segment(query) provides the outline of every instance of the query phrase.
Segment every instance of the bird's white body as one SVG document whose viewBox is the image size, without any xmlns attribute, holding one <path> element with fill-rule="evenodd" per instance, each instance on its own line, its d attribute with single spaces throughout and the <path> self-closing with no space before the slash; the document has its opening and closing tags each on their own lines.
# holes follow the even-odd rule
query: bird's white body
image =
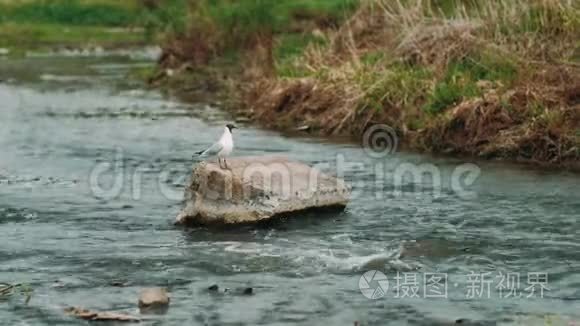
<svg viewBox="0 0 580 326">
<path fill-rule="evenodd" d="M 232 152 L 234 148 L 234 144 L 231 130 L 236 127 L 232 125 L 225 126 L 225 128 L 223 133 L 218 142 L 215 143 L 207 149 L 203 151 L 196 153 L 201 156 L 217 156 L 221 168 L 222 166 L 222 159 L 227 169 L 227 164 L 226 159 Z"/>
<path fill-rule="evenodd" d="M 232 153 L 234 146 L 232 134 L 228 127 L 225 127 L 224 133 L 222 135 L 219 141 L 220 146 L 221 144 L 221 149 L 217 154 L 218 157 L 222 159 L 227 157 Z"/>
</svg>

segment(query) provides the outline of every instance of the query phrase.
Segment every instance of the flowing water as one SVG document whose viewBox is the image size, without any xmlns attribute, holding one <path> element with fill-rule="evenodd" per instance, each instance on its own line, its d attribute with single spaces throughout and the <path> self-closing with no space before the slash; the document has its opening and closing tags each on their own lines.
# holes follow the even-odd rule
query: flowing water
<svg viewBox="0 0 580 326">
<path fill-rule="evenodd" d="M 192 164 L 192 154 L 217 138 L 230 117 L 218 108 L 204 104 L 186 104 L 143 86 L 127 77 L 129 70 L 153 63 L 119 57 L 46 57 L 0 60 L 0 283 L 24 283 L 34 291 L 28 305 L 19 293 L 0 300 L 0 325 L 84 325 L 88 323 L 63 315 L 63 307 L 74 306 L 140 315 L 136 307 L 139 289 L 160 285 L 169 289 L 173 300 L 167 314 L 144 316 L 144 325 L 355 325 L 438 325 L 458 323 L 485 325 L 577 325 L 580 320 L 580 176 L 568 172 L 536 170 L 530 167 L 397 153 L 376 159 L 355 144 L 324 143 L 318 139 L 286 137 L 245 124 L 236 132 L 236 155 L 282 154 L 312 164 L 330 164 L 321 168 L 334 173 L 338 164 L 356 194 L 344 213 L 308 214 L 260 226 L 231 229 L 181 228 L 172 224 L 181 206 L 182 191 Z M 401 169 L 431 169 L 433 178 L 396 178 Z M 388 284 L 376 274 L 360 279 L 368 269 L 385 273 Z M 366 298 L 361 286 L 376 290 L 374 299 Z M 242 295 L 241 290 L 252 286 L 254 295 Z M 206 290 L 215 283 L 221 288 L 217 293 Z M 469 171 L 459 179 L 457 171 Z"/>
</svg>

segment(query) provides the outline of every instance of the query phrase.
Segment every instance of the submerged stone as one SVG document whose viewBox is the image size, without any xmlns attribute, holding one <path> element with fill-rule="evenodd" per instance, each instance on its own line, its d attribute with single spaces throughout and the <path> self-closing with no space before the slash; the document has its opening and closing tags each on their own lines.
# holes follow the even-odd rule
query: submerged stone
<svg viewBox="0 0 580 326">
<path fill-rule="evenodd" d="M 223 169 L 215 162 L 203 162 L 194 167 L 190 182 L 186 189 L 184 207 L 176 219 L 178 224 L 236 224 L 260 222 L 281 216 L 289 216 L 295 213 L 317 209 L 344 210 L 349 200 L 350 190 L 343 180 L 333 177 L 305 164 L 276 156 L 228 158 L 228 169 Z"/>
<path fill-rule="evenodd" d="M 215 284 L 209 287 L 208 288 L 209 291 L 212 292 L 217 292 L 219 290 L 219 286 Z"/>
<path fill-rule="evenodd" d="M 148 288 L 142 290 L 139 297 L 139 307 L 142 313 L 145 312 L 164 312 L 169 308 L 170 298 L 165 288 Z"/>
<path fill-rule="evenodd" d="M 85 320 L 97 322 L 121 322 L 138 323 L 142 320 L 140 318 L 123 313 L 115 312 L 102 312 L 89 310 L 81 307 L 69 307 L 64 309 L 65 314 L 74 317 Z"/>
</svg>

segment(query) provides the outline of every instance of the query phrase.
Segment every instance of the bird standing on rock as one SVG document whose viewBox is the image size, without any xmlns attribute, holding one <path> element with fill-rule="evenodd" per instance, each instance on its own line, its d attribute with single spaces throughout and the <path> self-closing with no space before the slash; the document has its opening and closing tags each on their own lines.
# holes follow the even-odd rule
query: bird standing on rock
<svg viewBox="0 0 580 326">
<path fill-rule="evenodd" d="M 216 155 L 218 157 L 218 161 L 219 167 L 223 169 L 222 163 L 222 159 L 227 170 L 228 168 L 226 158 L 233 152 L 234 144 L 232 134 L 232 130 L 238 128 L 232 124 L 227 124 L 225 127 L 224 132 L 218 142 L 215 143 L 211 146 L 205 150 L 196 153 L 197 155 L 202 156 L 212 156 Z"/>
</svg>

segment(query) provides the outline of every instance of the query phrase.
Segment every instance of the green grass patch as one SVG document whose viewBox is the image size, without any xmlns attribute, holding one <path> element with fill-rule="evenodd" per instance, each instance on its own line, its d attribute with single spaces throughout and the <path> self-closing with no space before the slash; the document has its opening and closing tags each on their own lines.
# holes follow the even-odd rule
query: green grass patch
<svg viewBox="0 0 580 326">
<path fill-rule="evenodd" d="M 387 69 L 371 65 L 360 74 L 359 81 L 365 93 L 361 107 L 366 109 L 372 108 L 379 110 L 385 107 L 391 107 L 395 106 L 403 109 L 414 105 L 427 91 L 432 78 L 432 74 L 428 69 L 421 67 L 398 62 L 390 65 Z"/>
<path fill-rule="evenodd" d="M 277 2 L 266 0 L 241 0 L 236 2 L 214 1 L 210 1 L 206 3 L 206 9 L 215 22 L 223 31 L 227 32 L 229 37 L 244 38 L 248 35 L 261 31 L 265 32 L 268 31 L 272 32 L 278 28 L 280 23 L 280 18 L 276 13 Z"/>
<path fill-rule="evenodd" d="M 484 80 L 495 81 L 499 81 L 508 86 L 509 86 L 513 83 L 517 76 L 518 68 L 515 62 L 507 57 L 501 57 L 497 55 L 483 54 L 476 57 L 469 57 L 464 60 L 455 66 L 455 68 L 468 74 L 470 78 L 476 81 Z"/>
<path fill-rule="evenodd" d="M 163 0 L 163 5 L 152 11 L 142 11 L 138 21 L 145 29 L 146 38 L 152 41 L 157 34 L 165 35 L 168 34 L 182 34 L 186 32 L 189 25 L 189 20 L 192 19 L 198 20 L 201 18 L 197 17 L 193 18 L 189 16 L 190 9 L 188 4 L 188 0 Z"/>
<path fill-rule="evenodd" d="M 387 57 L 387 54 L 383 51 L 372 51 L 374 52 L 369 52 L 364 54 L 361 58 L 361 62 L 367 65 L 374 65 L 383 60 Z"/>
<path fill-rule="evenodd" d="M 506 58 L 502 58 L 486 54 L 479 54 L 481 55 L 464 58 L 463 60 L 449 64 L 445 76 L 436 84 L 428 98 L 427 103 L 423 108 L 430 113 L 438 113 L 448 108 L 458 104 L 465 99 L 481 96 L 481 91 L 476 82 L 483 81 L 489 81 L 506 88 L 511 86 L 517 77 L 518 69 L 515 63 Z"/>
<path fill-rule="evenodd" d="M 238 0 L 233 2 L 226 0 L 205 0 L 203 9 L 223 27 L 232 29 L 237 27 L 249 30 L 266 27 L 278 32 L 294 20 L 307 19 L 327 18 L 341 20 L 347 17 L 358 6 L 359 0 L 282 0 L 278 1 L 264 0 Z"/>
<path fill-rule="evenodd" d="M 116 2 L 108 1 L 55 0 L 47 1 L 38 0 L 34 1 L 19 3 L 8 3 L 0 4 L 0 21 L 5 22 L 23 22 L 43 24 L 59 24 L 73 26 L 99 26 L 116 27 L 138 25 L 141 20 L 142 11 L 136 6 L 130 5 L 131 1 L 120 1 Z"/>
<path fill-rule="evenodd" d="M 574 51 L 572 55 L 571 60 L 573 62 L 580 63 L 580 41 L 574 50 Z"/>
<path fill-rule="evenodd" d="M 81 46 L 92 45 L 111 46 L 111 47 L 144 43 L 144 37 L 142 32 L 133 32 L 123 29 L 110 29 L 92 26 L 78 26 L 74 27 L 50 24 L 8 23 L 4 23 L 0 25 L 0 47 L 6 47 L 17 51 L 48 48 L 55 46 Z"/>
<path fill-rule="evenodd" d="M 296 64 L 296 61 L 291 60 L 281 63 L 276 64 L 276 73 L 278 77 L 285 78 L 301 78 L 308 77 L 313 75 L 313 73 L 302 66 L 303 65 Z"/>
<path fill-rule="evenodd" d="M 272 33 L 277 34 L 286 33 L 293 24 L 298 24 L 302 21 L 334 21 L 338 23 L 347 17 L 357 6 L 360 0 L 282 0 L 278 1 L 266 0 L 239 0 L 235 1 L 223 0 L 204 0 L 197 6 L 198 16 L 210 18 L 212 22 L 221 29 L 232 44 L 236 45 L 246 40 L 248 36 L 258 33 Z"/>
<path fill-rule="evenodd" d="M 296 60 L 303 54 L 307 46 L 312 45 L 325 46 L 328 40 L 309 34 L 292 33 L 294 34 L 282 34 L 276 39 L 276 43 L 274 49 L 274 54 L 278 76 L 283 77 L 304 77 L 311 74 L 300 65 L 296 64 Z"/>
<path fill-rule="evenodd" d="M 458 104 L 462 100 L 466 98 L 476 97 L 480 95 L 480 92 L 476 84 L 459 76 L 454 76 L 438 83 L 429 97 L 427 105 L 425 106 L 425 110 L 430 113 L 438 113 L 450 107 Z"/>
<path fill-rule="evenodd" d="M 537 117 L 543 115 L 546 111 L 546 106 L 542 103 L 538 101 L 530 101 L 527 105 L 527 114 L 531 117 Z"/>
<path fill-rule="evenodd" d="M 128 45 L 143 44 L 145 40 L 142 27 L 146 24 L 146 10 L 135 0 L 118 1 L 110 0 L 29 0 L 25 1 L 0 1 L 0 47 L 10 48 L 15 56 L 28 50 L 41 50 L 64 46 L 73 47 L 97 46 L 112 47 Z"/>
<path fill-rule="evenodd" d="M 295 33 L 293 34 L 284 34 L 277 38 L 275 47 L 274 52 L 275 58 L 280 61 L 292 59 L 302 54 L 307 46 L 310 44 L 321 45 L 326 45 L 326 40 L 322 38 L 314 36 L 310 34 L 299 34 Z"/>
<path fill-rule="evenodd" d="M 287 20 L 294 18 L 315 19 L 317 18 L 337 21 L 341 21 L 344 19 L 357 8 L 359 1 L 357 0 L 288 0 L 284 1 L 280 1 L 277 9 L 278 9 Z"/>
</svg>

